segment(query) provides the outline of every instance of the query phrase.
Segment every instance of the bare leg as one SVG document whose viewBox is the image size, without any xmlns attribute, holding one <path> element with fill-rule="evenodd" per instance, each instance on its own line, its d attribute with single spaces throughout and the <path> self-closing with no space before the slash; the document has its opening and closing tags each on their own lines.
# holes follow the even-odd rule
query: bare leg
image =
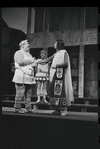
<svg viewBox="0 0 100 149">
<path fill-rule="evenodd" d="M 43 102 L 48 103 L 46 100 L 47 90 L 47 82 L 42 82 L 42 90 L 43 98 Z"/>
<path fill-rule="evenodd" d="M 37 99 L 36 103 L 40 102 L 40 95 L 36 95 L 38 96 L 38 101 Z"/>
<path fill-rule="evenodd" d="M 48 103 L 46 100 L 46 95 L 43 95 L 43 102 Z"/>
<path fill-rule="evenodd" d="M 37 94 L 38 100 L 35 102 L 40 102 L 40 98 L 41 90 L 41 82 L 39 81 L 37 81 Z"/>
</svg>

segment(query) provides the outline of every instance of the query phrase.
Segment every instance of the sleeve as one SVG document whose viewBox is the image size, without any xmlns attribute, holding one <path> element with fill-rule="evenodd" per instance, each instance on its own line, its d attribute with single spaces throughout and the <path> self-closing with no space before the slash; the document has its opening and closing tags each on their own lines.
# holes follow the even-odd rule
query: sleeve
<svg viewBox="0 0 100 149">
<path fill-rule="evenodd" d="M 22 52 L 21 51 L 17 51 L 14 55 L 14 59 L 16 63 L 17 62 L 20 66 L 24 66 L 32 63 L 32 59 L 26 59 L 28 60 L 24 59 L 24 56 Z"/>
<path fill-rule="evenodd" d="M 67 64 L 68 66 L 68 55 L 65 51 L 64 58 L 64 64 Z"/>
</svg>

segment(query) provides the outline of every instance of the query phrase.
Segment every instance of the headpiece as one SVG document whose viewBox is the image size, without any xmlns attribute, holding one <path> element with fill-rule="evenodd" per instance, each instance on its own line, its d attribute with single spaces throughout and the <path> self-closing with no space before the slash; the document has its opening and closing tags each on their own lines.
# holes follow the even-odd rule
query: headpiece
<svg viewBox="0 0 100 149">
<path fill-rule="evenodd" d="M 26 42 L 27 42 L 27 40 L 23 40 L 19 43 L 19 47 L 20 46 Z"/>
</svg>

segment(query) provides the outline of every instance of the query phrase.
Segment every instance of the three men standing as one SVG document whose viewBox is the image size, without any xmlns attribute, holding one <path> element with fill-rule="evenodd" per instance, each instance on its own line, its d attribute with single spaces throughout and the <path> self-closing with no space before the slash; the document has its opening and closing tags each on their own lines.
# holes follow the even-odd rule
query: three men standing
<svg viewBox="0 0 100 149">
<path fill-rule="evenodd" d="M 21 100 L 23 97 L 24 95 L 25 99 L 25 107 L 27 112 L 31 111 L 32 110 L 30 102 L 31 102 L 31 85 L 36 83 L 35 79 L 39 77 L 42 77 L 44 79 L 48 76 L 43 77 L 44 76 L 44 74 L 48 74 L 48 69 L 46 63 L 52 61 L 50 69 L 49 77 L 50 91 L 50 99 L 51 97 L 55 98 L 57 97 L 61 98 L 62 100 L 62 103 L 65 103 L 65 106 L 63 106 L 63 110 L 56 109 L 54 113 L 52 114 L 57 114 L 57 112 L 61 115 L 63 116 L 67 114 L 67 106 L 69 106 L 71 105 L 71 101 L 74 101 L 73 92 L 72 82 L 71 75 L 70 60 L 69 56 L 67 52 L 64 48 L 64 42 L 61 40 L 57 40 L 54 45 L 55 50 L 56 48 L 56 53 L 47 59 L 35 60 L 34 56 L 33 58 L 29 51 L 29 45 L 27 40 L 23 40 L 25 41 L 20 42 L 19 47 L 20 45 L 20 50 L 17 51 L 14 56 L 15 66 L 15 73 L 13 78 L 13 82 L 15 82 L 16 93 L 15 100 L 15 110 L 19 112 L 21 111 Z M 40 97 L 41 91 L 42 91 L 44 100 L 46 103 L 46 88 L 45 81 L 38 81 L 37 79 L 37 94 L 38 98 L 37 102 L 40 102 Z M 36 66 L 38 69 L 36 70 L 38 70 L 36 75 L 35 77 L 34 73 Z M 41 56 L 43 56 L 45 55 L 45 51 L 41 51 Z M 43 75 L 43 76 L 38 76 L 42 73 Z M 41 90 L 42 89 L 44 84 L 44 90 Z M 60 96 L 55 96 L 58 95 L 58 91 Z M 60 80 L 59 82 L 59 78 L 61 78 Z M 65 100 L 62 99 L 63 97 Z"/>
</svg>

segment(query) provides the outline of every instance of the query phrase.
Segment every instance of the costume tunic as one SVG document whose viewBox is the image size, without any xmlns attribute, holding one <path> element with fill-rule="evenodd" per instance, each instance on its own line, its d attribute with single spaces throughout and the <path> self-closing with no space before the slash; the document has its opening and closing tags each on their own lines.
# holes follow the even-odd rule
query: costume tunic
<svg viewBox="0 0 100 149">
<path fill-rule="evenodd" d="M 23 84 L 35 84 L 36 82 L 35 83 L 34 72 L 34 67 L 33 69 L 31 65 L 32 61 L 32 55 L 28 52 L 22 50 L 18 50 L 15 54 L 14 56 L 15 66 L 16 70 L 15 68 L 15 72 L 12 82 Z"/>
<path fill-rule="evenodd" d="M 35 78 L 37 82 L 37 95 L 42 95 L 40 96 L 47 95 L 47 81 L 49 80 L 48 71 L 48 64 L 43 65 L 39 64 L 37 66 L 37 72 L 35 76 Z M 41 60 L 42 59 L 38 59 L 37 62 Z"/>
</svg>

